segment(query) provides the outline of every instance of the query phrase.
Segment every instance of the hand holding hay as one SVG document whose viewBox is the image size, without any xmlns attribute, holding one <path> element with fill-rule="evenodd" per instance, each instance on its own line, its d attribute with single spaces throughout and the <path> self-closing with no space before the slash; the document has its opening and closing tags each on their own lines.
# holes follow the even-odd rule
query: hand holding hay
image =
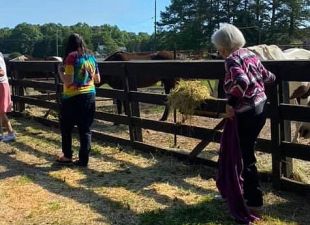
<svg viewBox="0 0 310 225">
<path fill-rule="evenodd" d="M 184 115 L 183 121 L 185 121 L 188 117 L 189 116 L 194 114 L 196 108 L 200 106 L 206 99 L 211 98 L 210 96 L 210 92 L 208 88 L 202 84 L 202 82 L 198 80 L 187 81 L 181 80 L 178 84 L 172 91 L 168 97 L 168 103 L 172 108 L 177 109 Z"/>
</svg>

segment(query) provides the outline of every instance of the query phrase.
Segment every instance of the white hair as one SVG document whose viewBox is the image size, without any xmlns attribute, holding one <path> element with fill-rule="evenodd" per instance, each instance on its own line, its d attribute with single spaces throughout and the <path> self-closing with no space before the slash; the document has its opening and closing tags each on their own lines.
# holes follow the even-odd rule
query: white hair
<svg viewBox="0 0 310 225">
<path fill-rule="evenodd" d="M 235 26 L 230 24 L 224 23 L 225 24 L 221 24 L 220 29 L 214 32 L 211 38 L 212 43 L 214 44 L 217 49 L 221 48 L 226 50 L 230 52 L 236 49 L 242 48 L 245 44 L 246 42 L 244 37 L 241 31 Z"/>
</svg>

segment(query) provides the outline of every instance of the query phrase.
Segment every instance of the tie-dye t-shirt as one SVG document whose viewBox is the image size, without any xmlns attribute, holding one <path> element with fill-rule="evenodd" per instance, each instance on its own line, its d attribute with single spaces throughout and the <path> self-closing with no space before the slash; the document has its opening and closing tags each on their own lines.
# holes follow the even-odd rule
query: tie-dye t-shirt
<svg viewBox="0 0 310 225">
<path fill-rule="evenodd" d="M 80 55 L 77 51 L 69 53 L 65 60 L 65 76 L 73 76 L 73 83 L 68 86 L 64 85 L 63 98 L 69 98 L 80 94 L 93 93 L 95 94 L 94 75 L 99 73 L 98 66 L 95 57 L 92 55 L 86 54 Z"/>
</svg>

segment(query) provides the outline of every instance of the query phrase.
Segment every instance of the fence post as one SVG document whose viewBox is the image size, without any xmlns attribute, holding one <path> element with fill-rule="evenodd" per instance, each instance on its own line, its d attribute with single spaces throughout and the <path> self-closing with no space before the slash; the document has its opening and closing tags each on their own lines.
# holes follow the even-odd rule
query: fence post
<svg viewBox="0 0 310 225">
<path fill-rule="evenodd" d="M 61 98 L 62 91 L 62 88 L 60 84 L 60 78 L 58 73 L 58 69 L 59 63 L 55 63 L 54 75 L 54 79 L 56 95 L 56 103 L 58 104 L 58 108 L 57 110 L 61 109 L 60 108 Z"/>
<path fill-rule="evenodd" d="M 280 188 L 281 170 L 281 147 L 280 149 L 281 141 L 280 125 L 279 104 L 279 88 L 278 84 L 276 85 L 270 89 L 270 107 L 271 111 L 270 118 L 271 130 L 272 158 L 272 174 L 273 180 L 272 180 L 274 188 L 278 189 Z"/>
<path fill-rule="evenodd" d="M 281 120 L 280 124 L 281 132 L 281 140 L 291 142 L 291 122 L 286 120 Z M 293 172 L 293 160 L 294 159 L 283 156 L 282 159 L 282 172 L 285 177 L 291 177 Z M 287 103 L 289 103 L 289 86 L 287 81 L 282 81 L 280 84 L 280 102 Z"/>
<path fill-rule="evenodd" d="M 217 90 L 218 92 L 218 98 L 225 98 L 225 94 L 224 90 L 223 86 L 224 88 L 224 80 L 223 79 L 219 79 L 218 84 Z"/>
<path fill-rule="evenodd" d="M 139 104 L 139 103 L 135 101 L 131 101 L 130 96 L 130 91 L 132 90 L 136 91 L 137 90 L 137 86 L 135 76 L 130 77 L 135 79 L 133 79 L 129 80 L 129 76 L 126 64 L 125 66 L 125 75 L 123 79 L 124 85 L 124 91 L 126 95 L 125 106 L 127 108 L 127 112 L 129 119 L 129 127 L 130 139 L 132 142 L 136 141 L 143 142 L 142 133 L 142 128 L 132 124 L 131 118 L 134 116 L 137 117 L 140 117 Z"/>
<path fill-rule="evenodd" d="M 12 86 L 13 98 L 14 100 L 14 96 L 19 96 L 23 97 L 25 95 L 24 92 L 24 87 L 14 84 Z M 13 101 L 13 110 L 16 112 L 23 112 L 25 109 L 25 103 L 21 102 L 17 102 Z M 11 77 L 13 81 L 20 80 L 24 79 L 23 78 L 23 75 L 19 73 L 19 71 L 17 71 L 13 64 L 12 72 L 12 76 Z"/>
</svg>

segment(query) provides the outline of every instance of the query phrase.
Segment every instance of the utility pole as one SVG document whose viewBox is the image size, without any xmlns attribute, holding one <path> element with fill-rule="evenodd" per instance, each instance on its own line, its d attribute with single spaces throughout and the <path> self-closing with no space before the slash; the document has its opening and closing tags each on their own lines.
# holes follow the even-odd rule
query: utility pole
<svg viewBox="0 0 310 225">
<path fill-rule="evenodd" d="M 58 47 L 58 29 L 57 27 L 56 34 L 56 56 L 59 56 Z"/>
<path fill-rule="evenodd" d="M 157 12 L 157 4 L 156 0 L 155 1 L 155 9 L 154 24 L 154 51 L 156 51 L 157 47 L 157 42 L 156 44 L 157 40 L 157 25 L 156 27 L 157 19 L 157 14 L 156 16 Z"/>
</svg>

